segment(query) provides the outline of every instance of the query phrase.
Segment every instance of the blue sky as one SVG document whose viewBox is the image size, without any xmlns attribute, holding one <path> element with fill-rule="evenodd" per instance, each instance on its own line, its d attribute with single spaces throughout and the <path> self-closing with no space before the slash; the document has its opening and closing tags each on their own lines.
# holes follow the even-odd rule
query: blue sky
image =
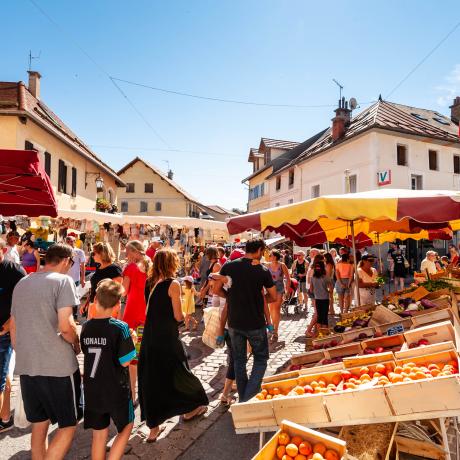
<svg viewBox="0 0 460 460">
<path fill-rule="evenodd" d="M 304 0 L 161 1 L 141 0 L 130 2 L 116 0 L 78 1 L 35 0 L 60 27 L 53 24 L 37 10 L 29 0 L 10 0 L 2 4 L 2 17 L 11 19 L 2 23 L 0 79 L 4 81 L 27 80 L 28 53 L 41 54 L 32 67 L 42 73 L 42 99 L 114 169 L 120 168 L 135 156 L 140 156 L 165 170 L 167 159 L 178 183 L 204 203 L 244 207 L 248 193 L 240 181 L 251 172 L 247 157 L 250 147 L 257 147 L 262 137 L 301 141 L 330 124 L 333 107 L 304 109 L 259 107 L 210 102 L 161 93 L 123 83 L 118 83 L 152 127 L 147 126 L 111 83 L 107 75 L 152 86 L 213 97 L 279 104 L 325 105 L 337 103 L 338 91 L 331 78 L 339 80 L 345 87 L 345 97 L 355 96 L 361 102 L 375 100 L 381 92 L 383 98 L 447 33 L 460 19 L 457 1 L 434 2 L 409 0 L 316 2 Z M 459 28 L 388 100 L 448 113 L 452 97 L 460 94 Z"/>
</svg>

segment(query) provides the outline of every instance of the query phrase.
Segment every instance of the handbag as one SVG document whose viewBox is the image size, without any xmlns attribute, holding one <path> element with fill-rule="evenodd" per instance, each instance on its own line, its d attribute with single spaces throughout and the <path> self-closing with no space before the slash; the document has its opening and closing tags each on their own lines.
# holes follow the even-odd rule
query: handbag
<svg viewBox="0 0 460 460">
<path fill-rule="evenodd" d="M 23 401 L 22 396 L 21 387 L 22 386 L 18 385 L 18 389 L 14 403 L 13 409 L 14 411 L 14 424 L 17 428 L 24 429 L 28 428 L 30 426 L 30 422 L 28 421 L 25 413 Z"/>
<path fill-rule="evenodd" d="M 203 317 L 205 325 L 205 328 L 202 336 L 202 340 L 204 344 L 214 349 L 218 348 L 217 342 L 217 338 L 220 334 L 219 333 L 221 328 L 220 323 L 221 307 L 209 307 L 204 309 Z"/>
<path fill-rule="evenodd" d="M 408 260 L 405 258 L 404 259 L 404 266 L 406 269 L 410 268 L 410 264 Z"/>
</svg>

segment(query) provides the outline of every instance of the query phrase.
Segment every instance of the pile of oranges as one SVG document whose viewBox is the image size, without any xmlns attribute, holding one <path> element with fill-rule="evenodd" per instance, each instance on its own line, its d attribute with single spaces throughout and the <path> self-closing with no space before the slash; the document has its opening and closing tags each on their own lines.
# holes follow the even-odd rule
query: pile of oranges
<svg viewBox="0 0 460 460">
<path fill-rule="evenodd" d="M 340 457 L 336 450 L 326 448 L 326 445 L 320 442 L 313 444 L 305 440 L 298 436 L 294 436 L 291 438 L 287 432 L 281 432 L 278 436 L 278 444 L 276 452 L 276 458 L 280 460 L 340 460 Z"/>
<path fill-rule="evenodd" d="M 372 386 L 385 386 L 385 385 L 424 379 L 430 379 L 443 376 L 459 374 L 458 361 L 452 360 L 446 363 L 407 363 L 395 366 L 390 363 L 365 366 L 358 369 L 344 370 L 327 379 L 321 376 L 311 382 L 307 385 L 296 385 L 287 391 L 283 391 L 276 387 L 268 389 L 264 389 L 256 395 L 256 399 L 261 400 L 269 400 L 287 396 L 293 396 L 311 394 L 329 394 L 341 390 L 353 390 L 358 389 L 361 385 L 368 384 Z"/>
</svg>

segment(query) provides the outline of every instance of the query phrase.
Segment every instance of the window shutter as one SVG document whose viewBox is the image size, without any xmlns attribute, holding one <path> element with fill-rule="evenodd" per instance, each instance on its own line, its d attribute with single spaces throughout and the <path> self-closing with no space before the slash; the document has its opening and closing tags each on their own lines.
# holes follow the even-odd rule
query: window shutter
<svg viewBox="0 0 460 460">
<path fill-rule="evenodd" d="M 45 152 L 44 154 L 45 166 L 45 171 L 50 178 L 51 176 L 51 155 L 49 152 Z"/>
<path fill-rule="evenodd" d="M 77 169 L 74 167 L 72 167 L 72 184 L 71 193 L 72 197 L 76 197 L 77 193 Z"/>
</svg>

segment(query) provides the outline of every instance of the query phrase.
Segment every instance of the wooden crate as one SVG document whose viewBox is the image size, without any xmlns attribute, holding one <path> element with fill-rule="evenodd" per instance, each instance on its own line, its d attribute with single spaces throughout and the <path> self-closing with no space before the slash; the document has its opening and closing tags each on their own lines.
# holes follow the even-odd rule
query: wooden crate
<svg viewBox="0 0 460 460">
<path fill-rule="evenodd" d="M 339 362 L 328 364 L 323 364 L 325 360 L 323 360 L 313 367 L 306 369 L 302 369 L 299 371 L 300 375 L 308 375 L 320 372 L 322 372 L 339 371 L 344 369 L 344 367 L 343 362 Z"/>
<path fill-rule="evenodd" d="M 278 444 L 278 437 L 281 431 L 287 432 L 291 437 L 298 436 L 307 441 L 313 445 L 319 442 L 323 443 L 327 448 L 337 451 L 341 459 L 346 455 L 346 444 L 343 440 L 309 429 L 287 420 L 283 420 L 280 425 L 280 429 L 264 446 L 253 458 L 252 460 L 274 460 L 276 457 L 276 451 Z"/>
<path fill-rule="evenodd" d="M 315 350 L 312 351 L 292 356 L 290 360 L 290 365 L 297 365 L 317 363 L 318 362 L 325 358 L 324 350 Z"/>
<path fill-rule="evenodd" d="M 419 315 L 411 318 L 412 322 L 414 328 L 420 327 L 425 325 L 437 323 L 448 320 L 452 321 L 453 319 L 452 311 L 449 309 L 444 309 L 440 310 L 422 312 L 424 313 Z"/>
<path fill-rule="evenodd" d="M 368 326 L 373 327 L 379 326 L 381 324 L 385 324 L 391 322 L 395 322 L 401 319 L 400 316 L 390 310 L 386 307 L 382 305 L 378 305 L 375 310 L 369 322 Z"/>
<path fill-rule="evenodd" d="M 337 423 L 337 425 L 346 424 L 353 420 L 369 420 L 369 424 L 372 419 L 380 417 L 391 417 L 392 413 L 391 408 L 387 400 L 383 387 L 370 387 L 351 390 L 338 391 L 334 393 L 326 394 L 324 396 L 326 406 L 330 419 Z"/>
<path fill-rule="evenodd" d="M 295 371 L 290 371 L 277 374 L 269 376 L 263 378 L 263 383 L 267 383 L 276 382 L 282 380 L 298 378 L 300 374 L 300 373 L 299 369 Z"/>
<path fill-rule="evenodd" d="M 404 329 L 410 329 L 413 325 L 412 319 L 410 318 L 400 318 L 398 321 L 392 322 L 387 323 L 376 326 L 375 329 L 379 331 L 383 334 L 386 334 L 388 330 L 398 325 L 402 325 Z"/>
<path fill-rule="evenodd" d="M 355 307 L 351 312 L 347 313 L 340 314 L 340 320 L 342 321 L 348 319 L 353 318 L 357 316 L 357 314 L 369 311 L 375 310 L 376 306 L 374 305 L 362 305 L 359 307 Z"/>
<path fill-rule="evenodd" d="M 334 340 L 336 340 L 339 345 L 342 341 L 342 335 L 340 334 L 332 334 L 330 335 L 325 337 L 313 339 L 312 343 L 313 347 L 317 346 L 321 346 L 325 344 L 329 343 Z"/>
<path fill-rule="evenodd" d="M 343 344 L 352 343 L 359 337 L 359 335 L 364 333 L 370 337 L 373 337 L 375 334 L 375 328 L 371 327 L 364 327 L 366 328 L 355 329 L 347 332 L 343 332 L 342 335 L 343 340 L 342 341 Z"/>
<path fill-rule="evenodd" d="M 425 297 L 425 298 L 429 300 L 433 300 L 438 298 L 444 295 L 450 295 L 450 290 L 449 288 L 446 288 L 431 292 Z"/>
<path fill-rule="evenodd" d="M 271 426 L 276 426 L 277 424 L 273 409 L 273 400 L 261 401 L 254 399 L 247 402 L 241 403 L 233 404 L 230 410 L 231 412 L 235 429 L 251 428 L 255 428 Z"/>
<path fill-rule="evenodd" d="M 394 353 L 396 360 L 404 360 L 411 359 L 415 357 L 419 357 L 429 355 L 440 352 L 447 351 L 455 351 L 455 347 L 453 342 L 449 341 L 447 342 L 439 343 L 416 348 L 409 349 L 405 349 Z"/>
<path fill-rule="evenodd" d="M 450 321 L 446 321 L 421 327 L 404 332 L 404 336 L 408 346 L 413 343 L 417 343 L 420 339 L 426 339 L 431 344 L 446 342 L 450 341 L 455 343 L 456 339 L 454 327 Z"/>
<path fill-rule="evenodd" d="M 384 363 L 391 362 L 395 364 L 394 358 L 394 354 L 391 352 L 384 352 L 384 353 L 364 355 L 356 357 L 350 358 L 344 358 L 343 363 L 345 368 L 348 369 L 358 368 L 371 365 Z"/>
<path fill-rule="evenodd" d="M 397 458 L 399 458 L 399 453 L 407 453 L 412 456 L 416 456 L 429 459 L 442 460 L 446 459 L 446 453 L 444 449 L 440 446 L 431 442 L 417 440 L 397 435 L 395 438 L 395 442 L 398 454 Z"/>
<path fill-rule="evenodd" d="M 306 424 L 321 423 L 325 423 L 330 421 L 324 402 L 325 394 L 309 394 L 311 395 L 293 396 L 278 398 L 273 400 L 273 410 L 277 423 L 287 418 L 294 423 Z"/>
<path fill-rule="evenodd" d="M 357 355 L 362 352 L 361 343 L 350 343 L 345 345 L 339 345 L 339 346 L 327 349 L 324 350 L 325 357 L 330 359 L 339 357 L 343 357 Z"/>
<path fill-rule="evenodd" d="M 361 343 L 363 351 L 368 348 L 374 349 L 377 347 L 381 347 L 387 349 L 384 351 L 399 351 L 404 343 L 405 343 L 404 334 L 398 334 L 390 336 L 384 336 L 377 338 L 366 340 Z"/>
</svg>

